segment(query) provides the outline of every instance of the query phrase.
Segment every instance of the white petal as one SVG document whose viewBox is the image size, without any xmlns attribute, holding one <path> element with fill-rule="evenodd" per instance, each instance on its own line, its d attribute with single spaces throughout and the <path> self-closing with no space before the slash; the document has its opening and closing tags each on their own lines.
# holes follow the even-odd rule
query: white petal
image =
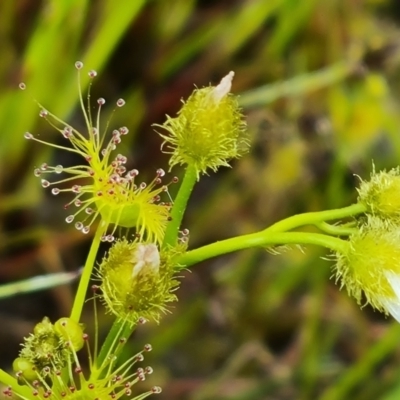
<svg viewBox="0 0 400 400">
<path fill-rule="evenodd" d="M 385 298 L 386 299 L 381 299 L 381 302 L 386 310 L 399 322 L 400 322 L 400 303 L 396 300 L 392 300 Z"/>
<path fill-rule="evenodd" d="M 390 314 L 400 323 L 400 275 L 388 271 L 384 273 L 388 281 L 394 292 L 396 297 L 392 299 L 388 298 L 381 299 L 382 303 Z"/>
<path fill-rule="evenodd" d="M 400 302 L 400 275 L 387 271 L 389 272 L 385 272 L 385 275 L 395 294 L 399 302 Z"/>
<path fill-rule="evenodd" d="M 226 76 L 222 78 L 221 82 L 215 87 L 213 93 L 214 99 L 218 102 L 225 96 L 230 92 L 232 84 L 232 80 L 234 76 L 234 72 L 230 71 Z"/>
<path fill-rule="evenodd" d="M 145 268 L 154 273 L 158 273 L 160 264 L 160 257 L 159 252 L 155 244 L 139 244 L 135 253 L 133 259 L 134 266 L 132 272 L 132 277 L 135 277 Z"/>
</svg>

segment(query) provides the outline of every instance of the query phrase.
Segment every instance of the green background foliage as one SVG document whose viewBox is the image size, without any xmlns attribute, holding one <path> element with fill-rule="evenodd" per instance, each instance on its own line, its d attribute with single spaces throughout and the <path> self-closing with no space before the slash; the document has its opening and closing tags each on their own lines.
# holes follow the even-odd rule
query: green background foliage
<svg viewBox="0 0 400 400">
<path fill-rule="evenodd" d="M 111 116 L 111 126 L 129 126 L 130 133 L 124 142 L 125 154 L 144 177 L 153 177 L 157 168 L 167 166 L 168 158 L 158 150 L 162 142 L 150 125 L 163 122 L 166 114 L 174 116 L 183 97 L 187 97 L 194 87 L 217 83 L 230 69 L 235 71 L 233 91 L 239 95 L 247 120 L 253 145 L 250 154 L 219 173 L 203 177 L 195 189 L 184 223 L 191 233 L 190 248 L 235 235 L 254 232 L 290 214 L 344 206 L 356 200 L 357 175 L 367 179 L 374 163 L 377 169 L 397 167 L 400 158 L 399 77 L 399 38 L 400 8 L 396 0 L 197 0 L 96 0 L 18 0 L 0 2 L 0 282 L 5 283 L 45 273 L 76 270 L 84 262 L 90 239 L 64 223 L 66 198 L 53 198 L 33 175 L 33 168 L 44 162 L 71 164 L 77 161 L 22 138 L 26 130 L 45 140 L 61 143 L 61 138 L 39 116 L 33 97 L 58 116 L 83 129 L 79 108 L 75 60 L 99 72 L 92 89 L 92 98 L 106 97 L 103 121 L 109 120 L 116 100 L 122 96 L 128 104 Z M 282 249 L 280 256 L 253 249 L 202 263 L 185 275 L 178 293 L 180 301 L 158 326 L 150 323 L 140 328 L 129 345 L 133 353 L 149 341 L 155 350 L 146 359 L 156 371 L 144 385 L 159 384 L 164 390 L 159 399 L 221 400 L 350 399 L 396 399 L 400 394 L 400 325 L 366 307 L 362 310 L 331 280 L 331 264 L 327 253 L 317 247 Z M 9 368 L 22 339 L 45 314 L 54 320 L 69 313 L 74 288 L 60 287 L 48 291 L 0 300 L 0 367 Z M 101 331 L 107 332 L 110 318 L 100 317 Z M 88 303 L 86 319 L 90 332 L 92 307 Z M 28 91 L 17 91 L 19 81 L 27 82 Z M 178 167 L 172 173 L 180 176 Z"/>
</svg>

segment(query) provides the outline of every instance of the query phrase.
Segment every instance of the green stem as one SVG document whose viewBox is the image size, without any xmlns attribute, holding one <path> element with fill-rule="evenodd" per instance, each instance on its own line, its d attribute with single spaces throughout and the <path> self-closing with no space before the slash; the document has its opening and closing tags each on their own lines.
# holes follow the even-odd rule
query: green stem
<svg viewBox="0 0 400 400">
<path fill-rule="evenodd" d="M 266 230 L 255 233 L 236 237 L 213 243 L 185 253 L 180 256 L 176 261 L 180 266 L 187 267 L 205 260 L 224 254 L 248 248 L 257 247 L 269 247 L 275 245 L 298 244 L 312 244 L 322 246 L 338 252 L 345 252 L 348 245 L 347 241 L 319 233 L 289 232 L 270 232 Z"/>
<path fill-rule="evenodd" d="M 312 212 L 295 215 L 280 221 L 265 229 L 256 233 L 236 237 L 210 244 L 183 254 L 175 261 L 179 264 L 185 267 L 189 266 L 201 261 L 224 254 L 247 248 L 256 247 L 266 247 L 274 245 L 295 244 L 314 244 L 329 248 L 335 251 L 344 252 L 348 243 L 343 240 L 323 234 L 295 232 L 286 232 L 298 227 L 308 225 L 318 225 L 328 220 L 338 219 L 353 216 L 362 213 L 366 211 L 366 207 L 362 203 L 357 203 L 350 206 L 342 208 L 317 212 Z"/>
<path fill-rule="evenodd" d="M 366 211 L 366 206 L 361 203 L 357 203 L 343 208 L 316 212 L 312 212 L 300 214 L 295 215 L 280 221 L 275 224 L 264 230 L 270 232 L 279 232 L 288 231 L 301 226 L 317 224 L 321 222 L 331 220 L 340 219 L 356 215 L 362 213 Z"/>
<path fill-rule="evenodd" d="M 71 313 L 70 318 L 78 322 L 79 322 L 85 300 L 88 287 L 95 262 L 97 253 L 101 242 L 101 237 L 104 232 L 104 226 L 101 222 L 97 228 L 95 235 L 92 242 L 91 246 L 83 271 L 79 284 L 78 289 L 74 301 L 73 307 Z"/>
<path fill-rule="evenodd" d="M 110 350 L 119 339 L 122 338 L 128 339 L 135 329 L 136 325 L 130 327 L 125 321 L 120 319 L 116 319 L 108 333 L 106 338 L 96 359 L 97 366 L 101 366 L 105 359 L 105 358 L 109 356 Z M 115 356 L 119 356 L 114 350 L 113 355 Z"/>
<path fill-rule="evenodd" d="M 315 226 L 325 233 L 330 234 L 328 235 L 344 236 L 348 236 L 355 233 L 357 230 L 357 228 L 348 226 L 338 225 L 332 225 L 325 222 L 319 222 L 321 223 L 316 223 Z"/>
<path fill-rule="evenodd" d="M 165 248 L 169 246 L 175 246 L 177 239 L 179 230 L 188 201 L 194 186 L 197 180 L 197 174 L 196 169 L 192 166 L 188 166 L 176 197 L 171 211 L 171 220 L 168 224 L 166 230 L 164 239 L 162 247 Z"/>
<path fill-rule="evenodd" d="M 35 399 L 35 398 L 32 393 L 32 390 L 27 386 L 21 386 L 15 378 L 4 371 L 4 370 L 0 369 L 0 382 L 1 382 L 6 386 L 11 388 L 13 393 L 17 394 L 24 399 Z"/>
</svg>

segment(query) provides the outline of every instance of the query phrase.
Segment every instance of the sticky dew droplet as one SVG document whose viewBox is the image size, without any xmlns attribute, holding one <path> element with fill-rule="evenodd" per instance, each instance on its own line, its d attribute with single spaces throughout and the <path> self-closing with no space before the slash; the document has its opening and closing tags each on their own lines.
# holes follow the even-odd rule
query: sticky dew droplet
<svg viewBox="0 0 400 400">
<path fill-rule="evenodd" d="M 152 351 L 152 345 L 150 344 L 145 344 L 144 347 L 144 351 L 148 352 Z"/>
<path fill-rule="evenodd" d="M 151 389 L 151 392 L 154 394 L 160 394 L 162 391 L 161 387 L 157 386 L 153 386 Z"/>
<path fill-rule="evenodd" d="M 123 126 L 124 127 L 120 127 L 119 130 L 120 134 L 123 135 L 127 135 L 129 133 L 129 129 L 127 127 Z"/>
<path fill-rule="evenodd" d="M 149 366 L 145 367 L 145 373 L 148 374 L 152 374 L 153 372 L 153 368 Z"/>
<path fill-rule="evenodd" d="M 158 177 L 163 177 L 165 176 L 165 172 L 162 168 L 158 168 L 156 172 Z"/>
</svg>

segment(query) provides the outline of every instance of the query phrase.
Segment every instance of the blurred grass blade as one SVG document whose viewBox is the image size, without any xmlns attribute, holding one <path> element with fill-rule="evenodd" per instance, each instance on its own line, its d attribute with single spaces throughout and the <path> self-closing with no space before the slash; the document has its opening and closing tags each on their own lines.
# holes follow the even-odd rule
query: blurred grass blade
<svg viewBox="0 0 400 400">
<path fill-rule="evenodd" d="M 256 0 L 252 2 L 246 2 L 238 9 L 235 8 L 229 13 L 216 14 L 207 19 L 207 22 L 191 33 L 183 37 L 183 39 L 160 59 L 154 69 L 159 75 L 160 79 L 165 79 L 174 73 L 197 54 L 206 49 L 210 54 L 214 64 L 217 64 L 227 59 L 242 48 L 258 31 L 268 21 L 273 18 L 284 0 Z M 211 48 L 207 50 L 207 46 L 211 46 Z"/>
<path fill-rule="evenodd" d="M 333 400 L 351 398 L 349 395 L 354 387 L 361 384 L 365 385 L 368 379 L 370 379 L 376 369 L 388 355 L 393 354 L 398 346 L 400 331 L 400 325 L 395 322 L 390 325 L 385 333 L 368 351 L 363 354 L 358 361 L 345 370 L 335 384 L 324 392 L 319 398 L 321 400 Z M 375 381 L 371 382 L 376 385 Z"/>
<path fill-rule="evenodd" d="M 81 0 L 53 2 L 47 7 L 43 7 L 36 22 L 36 28 L 26 47 L 22 69 L 22 79 L 27 83 L 29 91 L 33 97 L 37 97 L 44 106 L 49 106 L 52 112 L 62 119 L 66 118 L 76 103 L 78 98 L 76 71 L 73 63 L 79 59 L 87 63 L 87 67 L 100 71 L 115 49 L 119 41 L 145 4 L 146 0 L 137 0 L 130 2 L 115 2 L 110 0 L 106 2 L 101 2 L 97 8 L 98 16 L 90 38 L 83 52 L 77 45 L 82 39 L 82 30 L 91 16 L 88 7 L 90 2 Z M 26 145 L 23 132 L 31 129 L 37 121 L 38 112 L 37 107 L 32 107 L 32 98 L 17 92 L 17 83 L 15 87 L 11 87 L 0 95 L 0 126 L 3 130 L 3 134 L 0 139 L 0 158 L 15 160 L 20 160 Z M 82 90 L 87 85 L 88 79 L 82 81 Z"/>
<path fill-rule="evenodd" d="M 280 82 L 264 85 L 255 89 L 247 91 L 241 94 L 239 99 L 241 107 L 250 107 L 266 105 L 282 97 L 291 97 L 320 89 L 341 81 L 349 76 L 354 70 L 355 66 L 354 62 L 345 61 L 347 62 L 341 62 L 315 72 L 303 74 L 287 80 Z"/>
<path fill-rule="evenodd" d="M 15 296 L 15 295 L 29 293 L 51 288 L 58 286 L 67 284 L 72 282 L 76 279 L 81 275 L 82 269 L 78 269 L 80 270 L 69 272 L 63 272 L 51 274 L 42 275 L 27 279 L 3 285 L 0 286 L 0 299 Z"/>
</svg>

